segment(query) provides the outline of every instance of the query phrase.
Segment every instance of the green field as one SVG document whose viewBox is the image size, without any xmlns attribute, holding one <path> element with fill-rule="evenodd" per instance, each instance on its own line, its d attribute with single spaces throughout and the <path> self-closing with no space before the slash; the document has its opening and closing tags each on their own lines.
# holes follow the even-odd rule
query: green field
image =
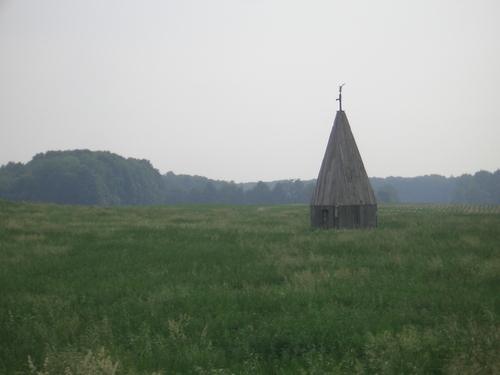
<svg viewBox="0 0 500 375">
<path fill-rule="evenodd" d="M 17 374 L 232 374 L 500 374 L 500 212 L 498 206 L 409 205 L 379 205 L 378 230 L 358 231 L 310 230 L 308 205 L 255 206 L 249 205 L 228 206 L 96 207 L 64 206 L 0 201 L 0 374 Z"/>
</svg>

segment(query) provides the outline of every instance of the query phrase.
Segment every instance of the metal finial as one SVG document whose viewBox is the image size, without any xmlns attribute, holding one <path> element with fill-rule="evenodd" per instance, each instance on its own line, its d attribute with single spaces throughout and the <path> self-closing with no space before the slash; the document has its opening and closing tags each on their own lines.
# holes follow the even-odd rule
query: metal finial
<svg viewBox="0 0 500 375">
<path fill-rule="evenodd" d="M 339 87 L 339 97 L 335 100 L 338 101 L 339 101 L 339 110 L 342 111 L 342 88 L 345 84 L 345 83 L 340 86 Z"/>
</svg>

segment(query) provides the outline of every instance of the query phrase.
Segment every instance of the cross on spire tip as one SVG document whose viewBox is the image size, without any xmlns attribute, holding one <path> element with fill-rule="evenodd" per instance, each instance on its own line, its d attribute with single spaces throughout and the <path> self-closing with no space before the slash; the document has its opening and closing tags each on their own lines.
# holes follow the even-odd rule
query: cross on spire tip
<svg viewBox="0 0 500 375">
<path fill-rule="evenodd" d="M 345 84 L 345 83 L 340 86 L 339 87 L 339 97 L 335 100 L 338 101 L 339 101 L 339 110 L 342 111 L 342 89 Z"/>
</svg>

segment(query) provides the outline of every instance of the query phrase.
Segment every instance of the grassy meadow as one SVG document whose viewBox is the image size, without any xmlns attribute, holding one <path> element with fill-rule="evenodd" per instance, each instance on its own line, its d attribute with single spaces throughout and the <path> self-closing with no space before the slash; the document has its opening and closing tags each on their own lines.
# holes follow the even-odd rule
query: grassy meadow
<svg viewBox="0 0 500 375">
<path fill-rule="evenodd" d="M 65 206 L 0 201 L 0 374 L 70 375 L 126 374 L 500 374 L 500 211 L 498 206 L 472 206 L 391 204 L 379 205 L 378 230 L 342 231 L 310 230 L 308 205 L 253 206 L 249 205 L 203 205 L 147 207 L 99 207 Z"/>
</svg>

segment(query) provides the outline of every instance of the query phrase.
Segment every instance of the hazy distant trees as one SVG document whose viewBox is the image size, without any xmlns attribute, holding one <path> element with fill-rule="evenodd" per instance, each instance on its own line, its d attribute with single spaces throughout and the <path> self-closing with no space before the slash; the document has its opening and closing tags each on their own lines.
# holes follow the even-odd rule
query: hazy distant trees
<svg viewBox="0 0 500 375">
<path fill-rule="evenodd" d="M 271 197 L 271 191 L 268 185 L 262 181 L 259 181 L 255 187 L 247 192 L 247 197 L 246 202 L 250 204 L 269 204 L 272 202 Z"/>
<path fill-rule="evenodd" d="M 493 173 L 486 171 L 477 171 L 474 175 L 464 174 L 458 177 L 451 177 L 447 178 L 439 175 L 431 175 L 408 178 L 398 177 L 376 178 L 371 178 L 370 180 L 377 197 L 380 202 L 385 202 L 389 193 L 387 190 L 387 185 L 391 185 L 396 189 L 400 202 L 415 203 L 452 203 L 475 204 L 500 204 L 500 169 Z"/>
<path fill-rule="evenodd" d="M 214 203 L 237 204 L 308 204 L 315 188 L 315 180 L 304 181 L 300 180 L 286 180 L 270 182 L 245 183 L 237 184 L 233 182 L 220 181 L 198 176 L 177 175 L 169 171 L 164 177 L 166 185 L 166 203 Z M 500 169 L 493 173 L 483 171 L 477 172 L 474 176 L 465 174 L 459 177 L 451 177 L 447 178 L 439 175 L 432 175 L 409 178 L 398 177 L 378 178 L 370 179 L 374 191 L 379 202 L 436 203 L 500 204 Z"/>
<path fill-rule="evenodd" d="M 500 204 L 500 169 L 493 173 L 482 171 L 477 172 L 473 175 L 465 174 L 456 178 L 451 201 L 453 203 L 487 204 Z"/>
<path fill-rule="evenodd" d="M 380 187 L 376 193 L 376 197 L 378 202 L 399 202 L 399 198 L 397 190 L 392 184 L 385 184 Z"/>
<path fill-rule="evenodd" d="M 168 172 L 164 177 L 166 189 L 166 198 L 165 203 L 170 204 L 208 203 L 227 204 L 278 204 L 309 203 L 315 184 L 314 180 L 305 182 L 300 180 L 288 180 L 266 183 L 262 181 L 255 183 L 245 183 L 237 184 L 233 181 L 229 182 L 217 180 L 210 180 L 207 178 L 198 176 L 176 175 L 172 172 Z"/>
<path fill-rule="evenodd" d="M 26 165 L 19 163 L 10 163 L 5 166 L 0 167 L 0 198 L 4 199 L 65 204 L 98 205 L 150 205 L 163 203 L 165 199 L 165 190 L 161 175 L 147 160 L 126 159 L 118 155 L 107 152 L 93 152 L 86 150 L 76 150 L 74 151 L 52 151 L 35 155 Z"/>
<path fill-rule="evenodd" d="M 373 190 L 377 194 L 381 187 L 388 184 L 393 186 L 396 190 L 398 195 L 399 201 L 410 203 L 450 203 L 451 197 L 455 183 L 453 177 L 448 178 L 438 175 L 423 176 L 408 178 L 398 177 L 376 178 L 370 178 Z"/>
<path fill-rule="evenodd" d="M 162 176 L 148 161 L 130 158 L 126 159 L 110 152 L 93 152 L 86 150 L 52 151 L 35 155 L 29 163 L 9 163 L 0 167 L 0 199 L 57 203 L 61 204 L 106 205 L 115 206 L 124 205 L 189 204 L 308 204 L 315 188 L 315 180 L 304 181 L 296 179 L 269 182 L 239 183 L 209 179 L 201 176 L 179 175 L 169 172 Z M 485 171 L 448 178 L 438 175 L 432 175 L 409 178 L 398 177 L 370 178 L 371 184 L 379 202 L 437 203 L 500 204 L 500 169 L 493 173 Z"/>
<path fill-rule="evenodd" d="M 218 191 L 219 197 L 219 202 L 226 204 L 241 204 L 245 203 L 245 194 L 242 187 L 235 184 L 233 181 L 226 183 L 222 184 L 222 185 Z"/>
</svg>

